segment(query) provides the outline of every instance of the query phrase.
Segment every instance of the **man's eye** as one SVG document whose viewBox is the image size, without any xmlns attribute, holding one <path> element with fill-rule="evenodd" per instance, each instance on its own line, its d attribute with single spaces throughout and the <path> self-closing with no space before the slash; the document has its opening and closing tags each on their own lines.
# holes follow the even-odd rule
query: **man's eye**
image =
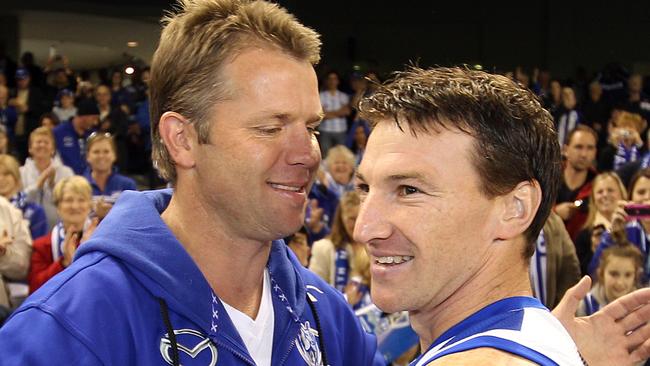
<svg viewBox="0 0 650 366">
<path fill-rule="evenodd" d="M 281 131 L 281 128 L 258 128 L 258 131 L 264 134 L 270 135 L 278 133 Z"/>
<path fill-rule="evenodd" d="M 404 196 L 413 194 L 418 193 L 420 193 L 420 190 L 412 186 L 408 186 L 406 185 L 404 186 L 400 186 L 399 190 L 401 195 L 405 195 Z"/>
<path fill-rule="evenodd" d="M 356 191 L 360 193 L 366 193 L 369 191 L 369 187 L 368 184 L 363 183 L 359 183 L 357 184 L 356 185 Z"/>
<path fill-rule="evenodd" d="M 318 136 L 320 134 L 318 130 L 317 131 L 317 127 L 307 127 L 307 129 L 311 135 Z"/>
</svg>

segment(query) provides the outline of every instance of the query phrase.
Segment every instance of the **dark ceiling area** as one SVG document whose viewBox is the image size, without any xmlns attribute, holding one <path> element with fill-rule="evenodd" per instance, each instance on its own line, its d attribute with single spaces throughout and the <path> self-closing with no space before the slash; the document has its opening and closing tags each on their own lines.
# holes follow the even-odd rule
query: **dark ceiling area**
<svg viewBox="0 0 650 366">
<path fill-rule="evenodd" d="M 536 0 L 525 2 L 473 2 L 426 1 L 392 2 L 330 0 L 326 2 L 303 0 L 278 0 L 302 21 L 323 34 L 323 67 L 349 70 L 354 66 L 385 71 L 401 68 L 405 63 L 414 62 L 424 65 L 481 64 L 489 68 L 508 69 L 517 65 L 549 69 L 557 75 L 571 75 L 579 68 L 594 72 L 611 62 L 617 62 L 634 71 L 650 74 L 650 31 L 650 9 L 644 1 L 613 2 L 605 1 L 586 1 Z M 134 51 L 123 48 L 127 38 L 137 35 L 121 34 L 132 28 L 137 28 L 143 45 L 137 56 L 146 61 L 147 55 L 154 49 L 159 30 L 158 21 L 165 10 L 171 9 L 173 1 L 153 0 L 72 1 L 4 0 L 0 14 L 18 14 L 31 22 L 29 27 L 37 27 L 48 14 L 84 14 L 101 28 L 112 28 L 110 32 L 88 31 L 99 49 L 114 56 L 111 62 L 117 62 L 118 55 Z M 30 35 L 31 45 L 39 47 L 52 40 L 43 38 L 53 33 L 53 40 L 57 33 L 48 28 L 41 31 L 23 31 L 21 36 Z M 87 53 L 96 51 L 91 40 L 72 37 L 61 41 L 62 47 L 83 44 Z M 73 26 L 75 21 L 68 16 L 60 29 Z M 92 21 L 83 27 L 90 30 Z"/>
</svg>

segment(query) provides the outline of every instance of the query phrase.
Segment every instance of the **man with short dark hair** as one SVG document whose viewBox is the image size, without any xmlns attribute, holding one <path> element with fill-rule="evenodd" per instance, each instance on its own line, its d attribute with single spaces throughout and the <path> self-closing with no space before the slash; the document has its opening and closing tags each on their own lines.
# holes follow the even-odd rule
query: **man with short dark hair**
<svg viewBox="0 0 650 366">
<path fill-rule="evenodd" d="M 583 365 L 582 360 L 569 334 L 541 303 L 532 297 L 529 276 L 529 259 L 540 231 L 553 205 L 561 170 L 560 151 L 550 114 L 543 109 L 534 95 L 505 77 L 457 68 L 411 69 L 404 72 L 361 103 L 361 115 L 375 125 L 357 174 L 357 185 L 362 201 L 354 232 L 355 239 L 367 245 L 371 263 L 371 290 L 373 302 L 385 312 L 408 310 L 412 327 L 418 333 L 423 354 L 412 364 L 417 366 L 471 364 L 494 365 Z M 647 329 L 637 334 L 647 338 Z"/>
<path fill-rule="evenodd" d="M 584 125 L 579 125 L 567 135 L 567 144 L 563 146 L 562 152 L 565 159 L 561 182 L 555 204 L 554 210 L 563 220 L 570 236 L 574 240 L 587 219 L 587 200 L 591 192 L 591 183 L 597 173 L 593 166 L 597 151 L 597 133 L 591 128 Z"/>
<path fill-rule="evenodd" d="M 86 139 L 97 126 L 99 119 L 99 110 L 97 106 L 93 101 L 87 100 L 82 100 L 77 107 L 77 114 L 69 121 L 60 124 L 52 130 L 55 137 L 57 150 L 63 163 L 74 171 L 78 175 L 83 175 L 86 169 L 85 148 Z"/>
</svg>

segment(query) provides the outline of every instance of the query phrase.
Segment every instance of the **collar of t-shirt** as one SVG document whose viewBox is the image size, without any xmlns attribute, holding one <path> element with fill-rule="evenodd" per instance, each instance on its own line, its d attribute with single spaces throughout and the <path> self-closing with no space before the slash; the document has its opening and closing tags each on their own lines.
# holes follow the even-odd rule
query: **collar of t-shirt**
<svg viewBox="0 0 650 366">
<path fill-rule="evenodd" d="M 222 301 L 224 307 L 245 345 L 250 355 L 258 366 L 271 366 L 274 325 L 274 313 L 270 282 L 270 275 L 268 269 L 265 269 L 264 273 L 262 298 L 256 319 L 252 319 L 247 315 Z"/>
</svg>

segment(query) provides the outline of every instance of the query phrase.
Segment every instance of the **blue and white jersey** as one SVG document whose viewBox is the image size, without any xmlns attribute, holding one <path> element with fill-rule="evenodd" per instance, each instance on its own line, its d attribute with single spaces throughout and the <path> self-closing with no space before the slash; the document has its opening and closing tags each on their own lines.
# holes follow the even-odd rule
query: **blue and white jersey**
<svg viewBox="0 0 650 366">
<path fill-rule="evenodd" d="M 413 362 L 411 366 L 424 366 L 435 360 L 451 354 L 479 348 L 493 348 L 516 355 L 544 366 L 579 366 L 583 365 L 575 344 L 567 332 L 560 323 L 537 299 L 526 297 L 511 297 L 496 302 L 487 306 L 465 319 L 448 330 L 433 343 L 425 353 Z"/>
</svg>

